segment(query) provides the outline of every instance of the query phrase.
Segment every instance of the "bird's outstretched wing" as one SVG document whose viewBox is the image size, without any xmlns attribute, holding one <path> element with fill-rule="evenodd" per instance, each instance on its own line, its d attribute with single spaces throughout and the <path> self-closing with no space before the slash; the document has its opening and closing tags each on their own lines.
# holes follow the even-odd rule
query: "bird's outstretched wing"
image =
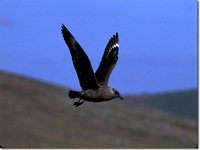
<svg viewBox="0 0 200 150">
<path fill-rule="evenodd" d="M 102 84 L 107 85 L 108 83 L 109 77 L 113 69 L 117 62 L 118 58 L 119 41 L 118 37 L 118 33 L 117 33 L 111 38 L 106 46 L 102 59 L 98 68 L 95 74 L 98 82 L 100 83 L 98 84 Z"/>
<path fill-rule="evenodd" d="M 90 61 L 88 57 L 84 51 L 76 40 L 73 36 L 63 24 L 62 27 L 62 33 L 65 41 L 69 48 L 72 58 L 74 67 L 75 67 L 79 80 L 79 82 L 83 90 L 92 89 L 96 89 L 100 86 L 99 85 L 94 74 Z"/>
</svg>

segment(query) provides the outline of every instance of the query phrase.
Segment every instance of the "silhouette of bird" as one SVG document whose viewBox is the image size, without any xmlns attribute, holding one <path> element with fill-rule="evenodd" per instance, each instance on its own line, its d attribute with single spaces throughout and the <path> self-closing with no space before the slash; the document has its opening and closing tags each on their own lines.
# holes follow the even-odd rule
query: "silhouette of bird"
<svg viewBox="0 0 200 150">
<path fill-rule="evenodd" d="M 79 98 L 79 101 L 75 102 L 73 105 L 77 107 L 81 105 L 84 101 L 97 102 L 108 101 L 112 99 L 117 98 L 123 99 L 123 98 L 117 90 L 113 88 L 108 86 L 108 83 L 109 77 L 118 60 L 119 42 L 118 37 L 118 33 L 117 33 L 111 38 L 106 46 L 102 59 L 98 68 L 96 72 L 93 71 L 89 58 L 76 40 L 73 36 L 65 26 L 66 25 L 62 25 L 61 28 L 62 34 L 64 38 L 65 42 L 68 46 L 72 57 L 73 64 L 75 68 L 79 81 L 82 91 L 74 91 L 70 90 L 68 94 L 71 99 L 78 98 Z"/>
</svg>

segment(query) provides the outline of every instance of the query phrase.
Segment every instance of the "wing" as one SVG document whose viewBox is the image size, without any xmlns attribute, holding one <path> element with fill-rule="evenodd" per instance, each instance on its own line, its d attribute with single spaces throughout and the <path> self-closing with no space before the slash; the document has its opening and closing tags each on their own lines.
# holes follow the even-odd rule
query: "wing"
<svg viewBox="0 0 200 150">
<path fill-rule="evenodd" d="M 118 52 L 119 46 L 118 33 L 117 33 L 111 38 L 106 46 L 102 59 L 98 68 L 95 74 L 98 82 L 100 83 L 98 84 L 102 84 L 107 85 L 108 83 L 109 77 L 111 73 L 117 62 L 118 58 Z"/>
<path fill-rule="evenodd" d="M 69 48 L 72 58 L 74 67 L 75 67 L 76 72 L 79 79 L 79 82 L 83 90 L 92 89 L 96 89 L 100 86 L 99 85 L 94 74 L 90 61 L 88 57 L 84 51 L 76 40 L 73 36 L 63 24 L 62 26 L 62 33 L 65 41 Z"/>
</svg>

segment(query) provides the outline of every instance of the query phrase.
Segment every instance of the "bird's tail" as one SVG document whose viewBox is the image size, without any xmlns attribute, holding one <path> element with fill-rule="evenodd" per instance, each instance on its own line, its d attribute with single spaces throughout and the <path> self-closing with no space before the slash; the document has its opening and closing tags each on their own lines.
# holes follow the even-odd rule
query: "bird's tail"
<svg viewBox="0 0 200 150">
<path fill-rule="evenodd" d="M 80 98 L 81 94 L 81 92 L 75 91 L 70 90 L 68 94 L 70 98 L 74 99 L 75 98 Z"/>
</svg>

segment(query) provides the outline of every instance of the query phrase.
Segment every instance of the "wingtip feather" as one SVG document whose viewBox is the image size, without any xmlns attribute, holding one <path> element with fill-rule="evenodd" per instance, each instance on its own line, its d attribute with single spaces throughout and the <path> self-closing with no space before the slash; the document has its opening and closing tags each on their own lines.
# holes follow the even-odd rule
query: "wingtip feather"
<svg viewBox="0 0 200 150">
<path fill-rule="evenodd" d="M 66 28 L 64 24 L 62 24 L 61 27 L 61 28 L 62 33 L 65 29 L 66 31 Z"/>
</svg>

